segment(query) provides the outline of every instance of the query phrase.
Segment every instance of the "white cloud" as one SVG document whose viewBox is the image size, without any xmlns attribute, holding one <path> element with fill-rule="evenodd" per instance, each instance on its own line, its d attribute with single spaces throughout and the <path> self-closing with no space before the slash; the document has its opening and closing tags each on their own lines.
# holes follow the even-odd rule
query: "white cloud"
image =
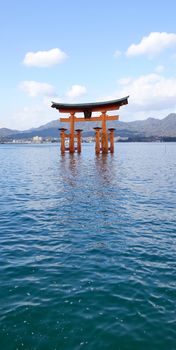
<svg viewBox="0 0 176 350">
<path fill-rule="evenodd" d="M 47 108 L 41 104 L 41 105 L 28 106 L 24 106 L 23 108 L 16 111 L 13 115 L 13 127 L 19 130 L 23 130 L 31 128 L 38 127 L 45 124 L 46 123 L 53 120 L 53 119 L 57 119 L 57 115 L 54 116 L 54 114 L 52 110 L 52 108 Z"/>
<path fill-rule="evenodd" d="M 22 81 L 19 86 L 22 90 L 26 92 L 30 97 L 44 96 L 48 96 L 55 95 L 55 88 L 51 85 L 50 84 L 33 81 Z"/>
<path fill-rule="evenodd" d="M 152 57 L 158 54 L 164 50 L 165 49 L 174 46 L 176 47 L 176 34 L 174 33 L 160 32 L 152 32 L 147 36 L 143 37 L 140 43 L 138 44 L 134 44 L 130 45 L 126 52 L 126 55 L 129 56 L 146 55 L 150 57 Z"/>
<path fill-rule="evenodd" d="M 47 51 L 43 51 L 31 52 L 26 53 L 23 63 L 27 66 L 40 67 L 49 67 L 63 62 L 67 57 L 66 53 L 65 53 L 58 48 L 55 48 Z"/>
<path fill-rule="evenodd" d="M 65 95 L 61 96 L 54 94 L 49 90 L 54 88 L 51 85 L 37 82 L 31 82 L 35 84 L 23 84 L 26 83 L 32 83 L 30 82 L 22 82 L 23 85 L 21 87 L 31 96 L 35 96 L 42 95 L 42 98 L 39 104 L 32 105 L 28 106 L 25 106 L 21 109 L 17 111 L 13 114 L 13 124 L 14 128 L 21 130 L 40 126 L 46 123 L 55 119 L 59 119 L 60 116 L 55 109 L 51 108 L 51 102 L 54 101 L 59 103 L 69 101 L 69 99 L 74 97 L 78 97 L 82 94 L 85 93 L 86 89 L 84 86 L 77 85 L 73 85 L 69 91 L 73 92 L 69 98 Z M 75 86 L 80 88 L 72 88 Z M 79 96 L 77 95 L 79 91 Z"/>
<path fill-rule="evenodd" d="M 114 54 L 115 59 L 116 58 L 119 58 L 121 55 L 121 51 L 117 50 L 116 50 Z"/>
<path fill-rule="evenodd" d="M 163 65 L 159 65 L 155 68 L 155 72 L 158 73 L 162 73 L 164 71 L 165 67 Z"/>
<path fill-rule="evenodd" d="M 122 78 L 118 80 L 118 83 L 121 85 L 125 85 L 129 84 L 132 80 L 132 78 L 130 77 L 124 77 L 126 78 Z"/>
<path fill-rule="evenodd" d="M 173 59 L 176 60 L 176 54 L 175 52 L 172 56 Z"/>
<path fill-rule="evenodd" d="M 67 91 L 66 96 L 71 99 L 75 99 L 80 97 L 84 95 L 85 95 L 85 94 L 87 90 L 85 86 L 79 85 L 72 85 L 70 89 L 70 90 Z"/>
<path fill-rule="evenodd" d="M 151 73 L 153 74 L 139 76 L 138 78 L 130 78 L 132 79 L 125 82 L 127 83 L 122 85 L 120 79 L 119 83 L 121 87 L 116 93 L 116 96 L 123 96 L 130 95 L 129 104 L 131 110 L 136 111 L 140 111 L 147 112 L 151 110 L 160 111 L 163 109 L 170 109 L 175 110 L 176 104 L 176 78 L 165 78 L 165 77 L 155 73 Z"/>
<path fill-rule="evenodd" d="M 15 111 L 13 111 L 13 116 L 12 114 L 8 120 L 9 120 L 9 124 L 5 120 L 5 127 L 9 127 L 10 129 L 13 124 L 13 129 L 22 130 L 38 127 L 58 118 L 59 120 L 59 115 L 55 109 L 51 108 L 51 102 L 53 99 L 58 101 L 59 103 L 58 97 L 52 96 L 44 96 L 42 100 L 38 103 L 37 103 L 30 105 L 25 106 Z"/>
<path fill-rule="evenodd" d="M 150 116 L 158 118 L 161 118 L 166 116 L 170 113 L 176 112 L 176 78 L 167 78 L 159 74 L 153 73 L 146 75 L 142 75 L 136 78 L 131 77 L 123 78 L 118 81 L 118 89 L 112 94 L 98 100 L 99 101 L 108 100 L 112 100 L 117 98 L 121 98 L 129 95 L 129 104 L 125 106 L 120 109 L 120 115 L 124 121 L 131 120 L 139 120 L 148 118 Z"/>
</svg>

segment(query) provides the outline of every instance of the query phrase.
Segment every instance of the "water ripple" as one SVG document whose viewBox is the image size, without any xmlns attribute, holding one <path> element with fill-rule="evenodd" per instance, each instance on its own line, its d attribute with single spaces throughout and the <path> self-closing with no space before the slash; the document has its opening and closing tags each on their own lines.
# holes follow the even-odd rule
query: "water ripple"
<svg viewBox="0 0 176 350">
<path fill-rule="evenodd" d="M 0 145 L 0 176 L 1 180 L 0 195 L 0 270 L 1 274 L 0 287 L 0 343 L 2 349 L 11 350 L 19 349 L 36 350 L 55 349 L 68 350 L 88 349 L 137 350 L 146 349 L 175 350 L 175 299 L 176 291 L 175 272 L 176 222 L 175 218 L 176 198 L 176 144 L 149 144 L 129 144 L 118 144 L 115 155 L 95 157 L 93 145 L 85 145 L 82 155 L 60 157 L 58 146 L 30 146 Z"/>
</svg>

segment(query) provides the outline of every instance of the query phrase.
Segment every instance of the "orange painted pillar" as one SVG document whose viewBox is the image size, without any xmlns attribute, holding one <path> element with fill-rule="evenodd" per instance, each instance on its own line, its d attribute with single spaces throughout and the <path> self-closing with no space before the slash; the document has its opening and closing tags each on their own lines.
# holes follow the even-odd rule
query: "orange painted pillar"
<svg viewBox="0 0 176 350">
<path fill-rule="evenodd" d="M 106 127 L 106 112 L 102 112 L 102 133 L 101 138 L 102 152 L 103 154 L 107 154 L 108 152 L 108 137 Z"/>
<path fill-rule="evenodd" d="M 58 129 L 60 130 L 60 134 L 61 144 L 61 154 L 65 154 L 65 131 L 68 129 L 62 128 Z"/>
<path fill-rule="evenodd" d="M 74 127 L 75 119 L 74 119 L 75 117 L 74 112 L 70 114 L 70 138 L 69 149 L 70 153 L 74 153 L 75 152 L 74 137 L 75 136 L 74 133 Z"/>
<path fill-rule="evenodd" d="M 96 127 L 94 128 L 95 132 L 95 152 L 96 154 L 100 154 L 100 132 L 101 128 L 100 127 Z"/>
<path fill-rule="evenodd" d="M 110 128 L 108 129 L 110 133 L 109 136 L 110 134 L 110 153 L 114 153 L 114 133 L 115 129 L 114 128 Z"/>
<path fill-rule="evenodd" d="M 77 152 L 80 153 L 81 153 L 81 135 L 82 129 L 77 129 L 75 130 L 77 133 Z"/>
</svg>

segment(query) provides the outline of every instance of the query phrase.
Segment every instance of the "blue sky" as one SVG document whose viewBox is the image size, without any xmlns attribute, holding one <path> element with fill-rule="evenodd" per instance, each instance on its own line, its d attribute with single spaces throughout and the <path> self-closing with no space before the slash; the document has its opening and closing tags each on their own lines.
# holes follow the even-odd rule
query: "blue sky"
<svg viewBox="0 0 176 350">
<path fill-rule="evenodd" d="M 58 118 L 59 114 L 50 107 L 52 100 L 70 103 L 83 102 L 120 98 L 126 95 L 130 95 L 128 106 L 124 106 L 120 111 L 121 120 L 128 121 L 151 117 L 162 118 L 172 112 L 176 112 L 176 28 L 175 24 L 176 2 L 172 0 L 165 2 L 148 0 L 147 2 L 138 1 L 92 0 L 64 0 L 8 1 L 1 1 L 0 23 L 1 61 L 0 67 L 1 87 L 0 126 L 23 130 L 31 127 L 35 127 Z"/>
</svg>

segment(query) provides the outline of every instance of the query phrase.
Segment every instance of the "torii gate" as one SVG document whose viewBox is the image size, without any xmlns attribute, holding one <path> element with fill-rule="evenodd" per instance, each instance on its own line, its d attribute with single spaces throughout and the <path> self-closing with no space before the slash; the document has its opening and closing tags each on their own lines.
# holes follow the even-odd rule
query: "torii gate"
<svg viewBox="0 0 176 350">
<path fill-rule="evenodd" d="M 52 102 L 52 108 L 56 108 L 60 113 L 69 113 L 71 117 L 65 118 L 60 118 L 60 122 L 70 122 L 70 133 L 66 135 L 65 131 L 68 130 L 64 128 L 60 128 L 61 134 L 61 153 L 64 154 L 66 149 L 71 153 L 75 152 L 76 149 L 79 154 L 81 151 L 81 134 L 82 130 L 80 129 L 75 130 L 75 122 L 84 122 L 88 121 L 95 122 L 102 122 L 102 128 L 98 127 L 95 127 L 96 143 L 96 152 L 97 154 L 101 152 L 105 155 L 109 150 L 112 154 L 114 151 L 114 128 L 107 129 L 109 130 L 109 136 L 107 132 L 106 121 L 120 120 L 118 115 L 112 116 L 107 116 L 107 111 L 118 110 L 122 106 L 128 104 L 128 96 L 123 98 L 110 101 L 93 103 L 77 104 L 65 104 Z M 74 113 L 79 113 L 84 112 L 84 117 L 76 117 Z M 65 138 L 69 138 L 69 146 L 67 149 L 65 146 Z M 100 116 L 96 116 L 92 117 L 92 112 L 101 112 Z M 108 145 L 108 136 L 110 137 L 110 148 Z M 77 146 L 75 149 L 75 137 L 77 140 Z"/>
</svg>

